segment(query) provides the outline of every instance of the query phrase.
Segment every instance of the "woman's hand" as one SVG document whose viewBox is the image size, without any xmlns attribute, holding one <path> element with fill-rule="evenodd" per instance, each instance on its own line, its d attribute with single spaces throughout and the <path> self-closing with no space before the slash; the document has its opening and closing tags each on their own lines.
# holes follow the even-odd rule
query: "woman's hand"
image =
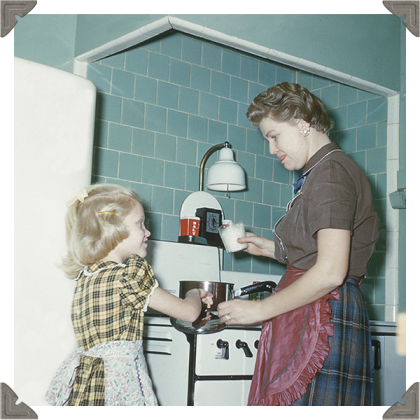
<svg viewBox="0 0 420 420">
<path fill-rule="evenodd" d="M 246 232 L 246 236 L 241 238 L 237 238 L 237 242 L 242 244 L 245 243 L 247 244 L 247 248 L 243 251 L 256 256 L 262 256 L 271 258 L 275 258 L 274 254 L 275 248 L 274 241 L 261 237 L 249 232 Z"/>
<path fill-rule="evenodd" d="M 251 325 L 262 321 L 262 301 L 254 301 L 239 299 L 232 299 L 234 300 L 225 301 L 220 303 L 217 308 L 220 321 L 225 323 L 227 325 Z"/>
</svg>

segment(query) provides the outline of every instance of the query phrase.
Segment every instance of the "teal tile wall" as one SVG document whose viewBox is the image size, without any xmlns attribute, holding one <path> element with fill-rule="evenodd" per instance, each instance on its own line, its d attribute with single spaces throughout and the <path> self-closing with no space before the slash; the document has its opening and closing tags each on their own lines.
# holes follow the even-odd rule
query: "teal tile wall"
<svg viewBox="0 0 420 420">
<path fill-rule="evenodd" d="M 93 182 L 119 183 L 138 191 L 144 205 L 153 240 L 177 241 L 179 225 L 178 214 L 183 201 L 190 193 L 198 190 L 199 166 L 203 155 L 211 146 L 228 140 L 232 145 L 237 160 L 247 172 L 247 190 L 233 193 L 227 198 L 224 193 L 208 191 L 218 198 L 227 219 L 244 220 L 247 230 L 272 239 L 272 229 L 277 220 L 284 214 L 287 203 L 292 197 L 292 183 L 298 174 L 287 171 L 269 153 L 268 148 L 259 131 L 250 124 L 245 116 L 248 105 L 257 94 L 274 84 L 284 81 L 300 83 L 323 100 L 335 125 L 330 135 L 365 171 L 371 183 L 376 208 L 381 218 L 381 236 L 369 268 L 369 275 L 362 285 L 372 319 L 384 319 L 385 299 L 386 137 L 387 99 L 363 91 L 207 41 L 176 32 L 170 32 L 153 40 L 89 65 L 88 77 L 98 88 L 93 170 Z M 223 269 L 283 275 L 285 266 L 249 255 L 225 254 Z M 207 169 L 217 158 L 213 154 L 206 165 Z"/>
</svg>

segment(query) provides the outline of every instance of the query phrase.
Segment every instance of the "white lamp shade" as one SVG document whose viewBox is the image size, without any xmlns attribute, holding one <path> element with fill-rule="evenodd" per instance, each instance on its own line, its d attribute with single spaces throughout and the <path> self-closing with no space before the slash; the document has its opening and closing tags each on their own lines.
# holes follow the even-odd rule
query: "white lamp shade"
<svg viewBox="0 0 420 420">
<path fill-rule="evenodd" d="M 208 171 L 206 188 L 218 191 L 238 191 L 246 189 L 245 174 L 243 169 L 234 159 L 232 149 L 224 147 L 226 148 L 221 149 L 219 153 L 219 160 L 210 167 Z"/>
</svg>

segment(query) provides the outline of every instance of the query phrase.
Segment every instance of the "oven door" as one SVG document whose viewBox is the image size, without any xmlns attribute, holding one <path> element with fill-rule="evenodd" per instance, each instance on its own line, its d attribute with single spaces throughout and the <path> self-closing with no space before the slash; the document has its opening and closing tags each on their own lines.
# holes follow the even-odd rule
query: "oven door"
<svg viewBox="0 0 420 420">
<path fill-rule="evenodd" d="M 246 380 L 226 380 L 200 381 L 196 382 L 195 387 L 194 406 L 246 406 L 247 404 L 249 391 L 251 383 L 251 379 Z"/>
<path fill-rule="evenodd" d="M 230 327 L 220 332 L 213 334 L 197 335 L 196 362 L 195 369 L 194 406 L 243 406 L 247 405 L 248 396 L 255 364 L 259 337 L 260 337 L 260 329 L 236 328 Z"/>
</svg>

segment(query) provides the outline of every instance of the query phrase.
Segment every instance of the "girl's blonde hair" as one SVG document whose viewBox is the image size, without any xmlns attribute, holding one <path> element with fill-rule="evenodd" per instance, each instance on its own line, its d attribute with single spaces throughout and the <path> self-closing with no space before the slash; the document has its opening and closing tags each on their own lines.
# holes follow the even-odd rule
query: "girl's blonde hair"
<svg viewBox="0 0 420 420">
<path fill-rule="evenodd" d="M 129 236 L 123 221 L 137 203 L 141 204 L 139 198 L 135 192 L 119 185 L 107 184 L 96 184 L 85 188 L 87 194 L 86 198 L 77 199 L 68 209 L 66 216 L 66 237 L 68 252 L 63 259 L 62 268 L 68 278 L 75 278 L 84 267 L 99 261 L 105 257 L 122 241 Z"/>
</svg>

